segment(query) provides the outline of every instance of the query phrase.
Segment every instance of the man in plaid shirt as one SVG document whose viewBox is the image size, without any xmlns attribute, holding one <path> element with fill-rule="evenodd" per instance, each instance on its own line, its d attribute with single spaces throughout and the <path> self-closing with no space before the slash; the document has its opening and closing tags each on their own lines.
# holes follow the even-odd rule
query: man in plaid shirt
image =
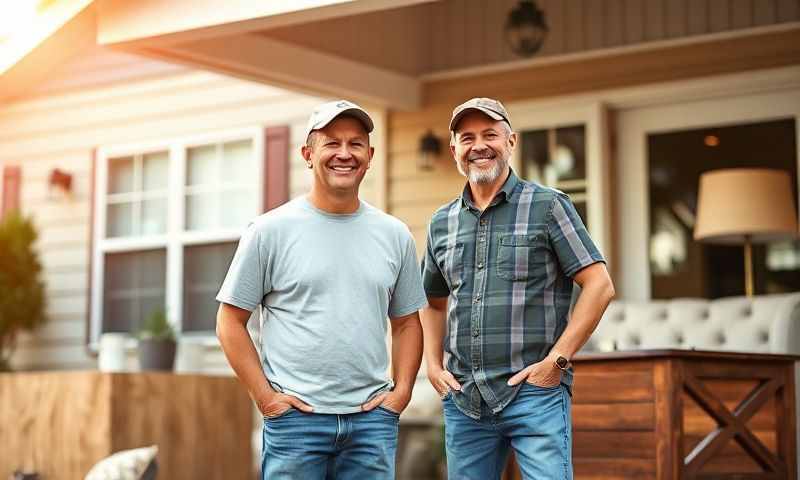
<svg viewBox="0 0 800 480">
<path fill-rule="evenodd" d="M 511 447 L 514 451 L 525 479 L 572 479 L 570 402 L 572 378 L 570 359 L 587 340 L 615 292 L 602 255 L 595 246 L 567 194 L 518 178 L 508 164 L 518 139 L 501 102 L 486 98 L 474 98 L 455 108 L 450 124 L 451 149 L 459 171 L 469 180 L 460 196 L 434 213 L 429 228 L 426 253 L 422 263 L 423 280 L 429 304 L 422 316 L 428 377 L 443 399 L 449 479 L 499 479 Z M 570 318 L 573 281 L 582 288 Z"/>
</svg>

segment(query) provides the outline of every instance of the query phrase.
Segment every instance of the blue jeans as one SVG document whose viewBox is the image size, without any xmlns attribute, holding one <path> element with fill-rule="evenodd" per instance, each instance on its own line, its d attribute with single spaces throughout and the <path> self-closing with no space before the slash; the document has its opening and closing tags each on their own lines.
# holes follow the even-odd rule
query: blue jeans
<svg viewBox="0 0 800 480">
<path fill-rule="evenodd" d="M 499 479 L 507 460 L 509 449 L 513 448 L 524 479 L 531 480 L 572 480 L 571 400 L 566 386 L 560 385 L 549 388 L 524 383 L 515 399 L 499 413 L 494 414 L 483 404 L 480 420 L 475 420 L 463 414 L 450 399 L 451 393 L 446 396 L 443 402 L 448 473 L 448 480 L 480 480 Z"/>
<path fill-rule="evenodd" d="M 264 419 L 262 465 L 262 480 L 302 480 L 394 479 L 399 415 L 380 406 L 370 411 L 347 414 L 322 414 L 304 413 L 292 408 L 282 415 Z"/>
</svg>

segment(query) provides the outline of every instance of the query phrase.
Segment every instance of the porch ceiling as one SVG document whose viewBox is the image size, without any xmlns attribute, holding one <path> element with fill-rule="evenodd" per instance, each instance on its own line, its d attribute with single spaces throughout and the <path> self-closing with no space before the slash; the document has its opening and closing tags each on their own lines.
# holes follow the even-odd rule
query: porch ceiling
<svg viewBox="0 0 800 480">
<path fill-rule="evenodd" d="M 394 109 L 415 111 L 443 93 L 446 98 L 452 78 L 491 78 L 496 83 L 522 72 L 531 96 L 536 95 L 538 77 L 557 87 L 544 89 L 551 94 L 598 87 L 615 87 L 625 69 L 642 70 L 635 61 L 656 69 L 655 81 L 668 79 L 661 67 L 682 70 L 682 62 L 700 62 L 709 68 L 686 70 L 688 75 L 719 73 L 738 69 L 729 63 L 738 52 L 713 52 L 726 41 L 775 34 L 775 30 L 798 30 L 800 11 L 784 8 L 782 0 L 764 0 L 766 9 L 739 8 L 741 2 L 729 7 L 719 2 L 673 2 L 669 0 L 601 0 L 594 2 L 537 0 L 545 13 L 550 30 L 542 50 L 531 60 L 518 59 L 504 42 L 503 29 L 508 13 L 518 0 L 304 0 L 265 2 L 227 0 L 223 10 L 218 0 L 184 0 L 102 0 L 99 11 L 98 34 L 99 42 L 174 61 L 318 95 L 347 97 Z M 777 64 L 796 61 L 797 50 L 783 43 L 797 36 L 785 33 L 775 41 L 779 52 L 742 51 L 756 59 L 741 57 L 742 68 L 774 66 L 763 58 L 780 58 Z M 685 53 L 661 65 L 662 57 L 655 64 L 647 58 L 676 49 Z M 580 65 L 611 65 L 600 73 L 611 78 L 599 80 Z M 564 90 L 555 76 L 569 64 L 569 89 Z M 687 44 L 707 47 L 699 53 L 690 52 Z M 457 84 L 459 95 L 471 89 Z M 181 18 L 174 22 L 154 20 L 163 18 Z M 645 74 L 636 81 L 648 81 Z"/>
<path fill-rule="evenodd" d="M 374 14 L 432 1 L 428 0 L 281 0 L 266 2 L 253 2 L 249 0 L 225 0 L 223 7 L 221 0 L 141 0 L 134 2 L 123 0 L 103 0 L 99 11 L 98 36 L 99 43 L 155 57 L 318 95 L 343 96 L 381 106 L 405 109 L 419 108 L 421 96 L 420 80 L 404 72 L 386 68 L 379 62 L 359 61 L 358 57 L 306 46 L 302 42 L 286 41 L 264 35 L 264 31 L 277 28 L 309 33 L 308 26 L 331 20 Z"/>
<path fill-rule="evenodd" d="M 97 0 L 78 17 L 0 78 L 0 97 L 23 91 L 33 77 L 47 70 L 57 52 L 78 52 L 90 41 L 137 53 L 317 95 L 346 97 L 395 110 L 416 110 L 437 103 L 457 101 L 476 94 L 500 95 L 508 100 L 574 92 L 800 63 L 800 10 L 795 3 L 782 0 L 761 0 L 760 9 L 747 8 L 748 2 L 674 2 L 670 0 L 602 0 L 592 1 L 536 0 L 545 13 L 550 30 L 543 48 L 532 60 L 515 58 L 502 37 L 505 19 L 518 0 L 277 0 L 266 2 L 243 0 Z"/>
</svg>

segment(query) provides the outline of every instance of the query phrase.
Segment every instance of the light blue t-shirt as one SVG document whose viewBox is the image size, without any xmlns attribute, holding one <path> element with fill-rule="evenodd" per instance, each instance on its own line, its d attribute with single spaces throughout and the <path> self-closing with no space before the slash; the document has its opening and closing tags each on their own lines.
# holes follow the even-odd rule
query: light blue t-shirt
<svg viewBox="0 0 800 480">
<path fill-rule="evenodd" d="M 315 208 L 304 196 L 258 217 L 243 234 L 225 280 L 217 296 L 218 301 L 249 310 L 261 305 L 261 352 L 264 371 L 274 389 L 297 397 L 314 407 L 315 413 L 346 414 L 360 411 L 361 405 L 377 393 L 391 388 L 392 382 L 388 376 L 387 317 L 396 318 L 418 311 L 426 302 L 417 263 L 414 241 L 406 225 L 397 219 L 363 202 L 354 214 L 330 214 Z"/>
</svg>

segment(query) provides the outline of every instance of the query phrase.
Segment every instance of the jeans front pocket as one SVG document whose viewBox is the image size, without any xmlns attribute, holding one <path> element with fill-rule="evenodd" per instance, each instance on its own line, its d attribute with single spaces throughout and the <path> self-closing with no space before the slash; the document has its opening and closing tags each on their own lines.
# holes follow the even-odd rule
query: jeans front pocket
<svg viewBox="0 0 800 480">
<path fill-rule="evenodd" d="M 289 407 L 288 409 L 281 413 L 277 415 L 273 416 L 268 416 L 264 415 L 263 418 L 266 421 L 271 421 L 283 418 L 287 416 L 296 410 L 294 407 Z"/>
<path fill-rule="evenodd" d="M 381 405 L 377 405 L 376 409 L 393 417 L 398 418 L 400 417 L 400 414 Z"/>
</svg>

